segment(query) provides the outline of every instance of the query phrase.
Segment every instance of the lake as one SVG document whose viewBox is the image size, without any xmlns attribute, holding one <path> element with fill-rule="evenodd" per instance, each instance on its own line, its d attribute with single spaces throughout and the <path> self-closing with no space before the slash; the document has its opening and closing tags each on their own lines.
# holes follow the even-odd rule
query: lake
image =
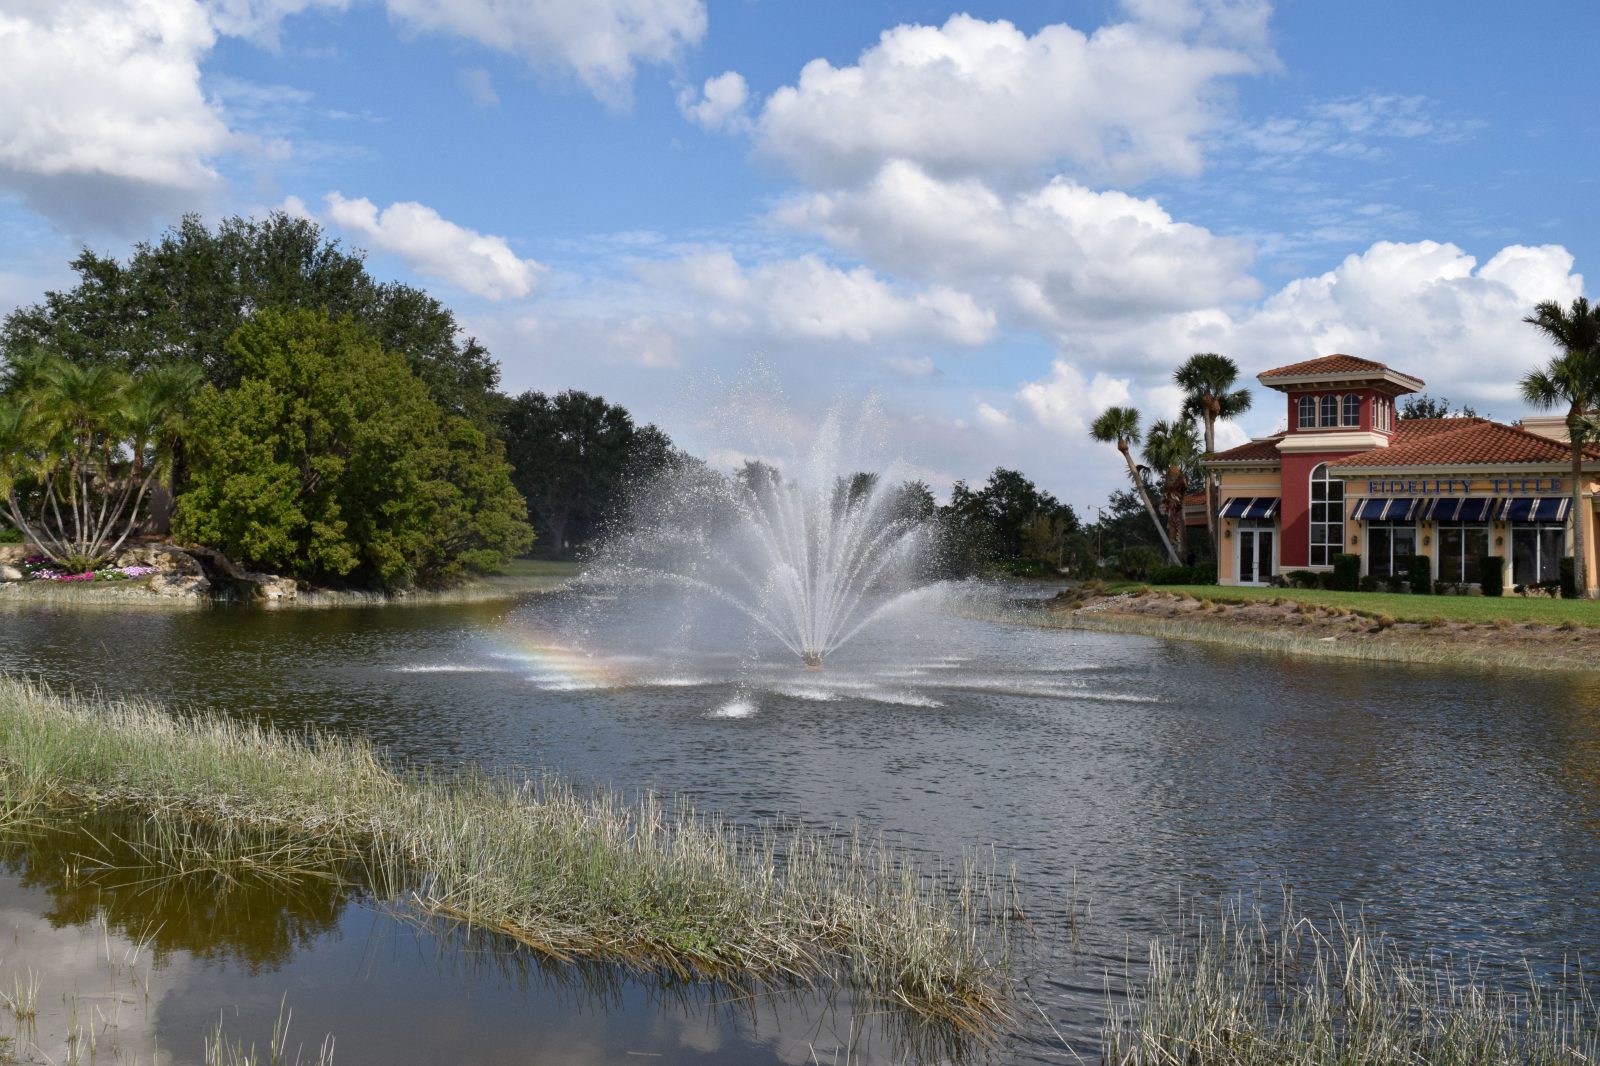
<svg viewBox="0 0 1600 1066">
<path fill-rule="evenodd" d="M 1241 893 L 1275 907 L 1286 890 L 1313 917 L 1343 905 L 1418 952 L 1482 956 L 1494 966 L 1558 974 L 1566 956 L 1600 944 L 1600 685 L 1571 675 L 1295 659 L 1141 637 L 1041 629 L 969 617 L 947 603 L 923 602 L 859 638 L 813 672 L 721 617 L 650 595 L 569 592 L 508 603 L 308 610 L 11 609 L 0 615 L 0 670 L 80 692 L 146 695 L 170 704 L 370 736 L 405 763 L 558 772 L 581 782 L 673 793 L 744 824 L 785 814 L 822 827 L 856 824 L 931 857 L 983 849 L 1016 866 L 1035 935 L 1025 965 L 1028 994 L 1049 1022 L 1030 1021 L 993 1053 L 1000 1063 L 1060 1062 L 1091 1054 L 1106 1003 L 1106 974 L 1137 970 L 1150 938 L 1170 929 L 1183 910 Z M 326 887 L 302 886 L 214 901 L 85 878 L 70 842 L 48 841 L 13 856 L 0 891 L 13 948 L 0 953 L 0 987 L 19 966 L 68 982 L 96 954 L 126 952 L 146 936 L 123 1031 L 128 1048 L 160 1045 L 163 1063 L 200 1061 L 201 1034 L 225 1014 L 226 1029 L 263 1043 L 283 1003 L 308 1050 L 335 1033 L 338 1063 L 464 1062 L 673 1063 L 845 1062 L 902 1062 L 912 1053 L 882 1024 L 822 995 L 737 997 L 728 990 L 665 987 L 642 976 L 545 964 Z M 40 1027 L 68 1024 L 40 1008 Z"/>
</svg>

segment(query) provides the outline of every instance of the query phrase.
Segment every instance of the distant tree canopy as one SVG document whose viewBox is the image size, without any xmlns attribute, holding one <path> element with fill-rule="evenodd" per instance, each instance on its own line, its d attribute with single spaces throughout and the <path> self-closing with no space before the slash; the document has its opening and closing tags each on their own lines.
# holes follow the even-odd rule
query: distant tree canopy
<svg viewBox="0 0 1600 1066">
<path fill-rule="evenodd" d="M 1050 493 L 1041 490 L 1021 472 L 997 467 L 982 488 L 974 490 L 960 480 L 953 486 L 950 501 L 940 512 L 950 569 L 958 571 L 989 565 L 1056 568 L 1066 563 L 1071 539 L 1080 532 L 1080 522 L 1072 507 L 1056 500 Z"/>
<path fill-rule="evenodd" d="M 1466 417 L 1467 418 L 1477 417 L 1475 409 L 1469 405 L 1464 405 L 1453 412 L 1448 398 L 1442 397 L 1435 399 L 1424 393 L 1408 396 L 1402 403 L 1400 414 L 1401 419 Z"/>
<path fill-rule="evenodd" d="M 210 385 L 231 388 L 243 375 L 228 347 L 228 339 L 256 313 L 266 309 L 326 310 L 334 318 L 350 317 L 366 327 L 384 350 L 398 354 L 440 407 L 490 429 L 499 410 L 498 367 L 487 351 L 472 338 L 462 339 L 452 312 L 421 290 L 398 283 L 378 283 L 368 274 L 362 257 L 325 238 L 317 223 L 278 212 L 261 221 L 236 216 L 222 221 L 213 233 L 197 216 L 189 216 L 155 242 L 138 244 L 126 264 L 86 249 L 71 263 L 80 280 L 71 290 L 47 293 L 42 303 L 17 309 L 0 322 L 0 354 L 10 361 L 42 348 L 84 365 L 109 364 L 127 373 L 177 362 L 201 367 Z"/>
<path fill-rule="evenodd" d="M 669 436 L 653 425 L 636 426 L 626 409 L 584 392 L 569 390 L 552 396 L 530 390 L 507 402 L 501 421 L 514 484 L 528 502 L 529 512 L 541 542 L 557 553 L 591 543 L 603 534 L 609 524 L 621 517 L 629 489 L 662 472 L 678 460 Z"/>
<path fill-rule="evenodd" d="M 232 388 L 207 387 L 194 399 L 188 434 L 190 479 L 178 502 L 174 531 L 181 538 L 212 545 L 253 566 L 298 576 L 387 588 L 446 581 L 466 570 L 491 569 L 532 542 L 524 504 L 512 486 L 500 445 L 461 415 L 442 410 L 400 354 L 385 351 L 369 327 L 351 317 L 333 319 L 324 311 L 267 311 L 242 326 L 226 345 L 227 364 L 237 377 Z"/>
</svg>

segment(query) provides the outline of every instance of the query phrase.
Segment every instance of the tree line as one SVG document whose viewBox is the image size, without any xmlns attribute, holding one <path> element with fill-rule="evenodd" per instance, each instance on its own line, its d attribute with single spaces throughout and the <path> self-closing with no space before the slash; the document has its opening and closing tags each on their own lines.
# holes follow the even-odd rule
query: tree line
<svg viewBox="0 0 1600 1066">
<path fill-rule="evenodd" d="M 502 394 L 497 364 L 483 345 L 463 333 L 450 310 L 418 287 L 373 279 L 360 253 L 344 249 L 314 222 L 276 212 L 264 219 L 228 218 L 212 228 L 192 216 L 121 260 L 85 249 L 71 264 L 77 283 L 7 315 L 0 325 L 0 496 L 6 521 L 59 565 L 78 572 L 114 558 L 136 531 L 169 528 L 176 539 L 216 548 L 250 566 L 315 581 L 383 588 L 444 583 L 531 549 L 558 556 L 582 552 L 621 524 L 633 489 L 670 469 L 695 463 L 657 426 L 637 424 L 624 408 L 583 392 Z M 939 571 L 1053 572 L 1088 558 L 1083 528 L 1075 512 L 1015 470 L 999 468 L 979 487 L 959 482 L 942 508 L 923 482 L 899 485 L 898 508 L 939 525 Z M 857 474 L 840 491 L 862 493 L 873 475 Z"/>
<path fill-rule="evenodd" d="M 170 525 L 175 538 L 219 549 L 249 565 L 312 580 L 383 588 L 435 584 L 499 566 L 540 539 L 558 546 L 591 537 L 613 508 L 626 479 L 667 461 L 672 443 L 655 426 L 635 426 L 625 411 L 580 393 L 503 395 L 497 365 L 483 345 L 463 334 L 451 311 L 421 289 L 372 278 L 360 254 L 344 250 L 312 221 L 276 213 L 263 220 L 229 218 L 213 229 L 191 216 L 153 242 L 139 243 L 125 262 L 85 249 L 71 264 L 77 284 L 10 313 L 0 324 L 0 516 L 55 562 L 76 572 L 112 559 L 137 530 Z"/>
</svg>

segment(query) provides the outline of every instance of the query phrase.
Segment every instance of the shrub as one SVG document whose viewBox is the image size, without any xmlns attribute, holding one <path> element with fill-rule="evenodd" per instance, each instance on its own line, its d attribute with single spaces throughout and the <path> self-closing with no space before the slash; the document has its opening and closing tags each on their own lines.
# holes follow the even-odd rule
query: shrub
<svg viewBox="0 0 1600 1066">
<path fill-rule="evenodd" d="M 1480 558 L 1478 562 L 1478 578 L 1484 596 L 1498 597 L 1503 594 L 1506 559 L 1502 556 L 1487 555 Z"/>
<path fill-rule="evenodd" d="M 1380 579 L 1371 575 L 1364 575 L 1360 578 L 1359 587 L 1359 591 L 1367 593 L 1374 593 L 1380 591 Z"/>
<path fill-rule="evenodd" d="M 1333 556 L 1332 588 L 1342 591 L 1357 591 L 1361 582 L 1361 560 L 1359 555 L 1348 553 L 1338 553 Z"/>
<path fill-rule="evenodd" d="M 1133 545 L 1123 549 L 1118 560 L 1118 566 L 1124 576 L 1131 579 L 1142 579 L 1152 570 L 1162 566 L 1162 555 L 1157 549 L 1146 545 Z"/>
<path fill-rule="evenodd" d="M 1310 570 L 1298 569 L 1290 571 L 1284 576 L 1291 587 L 1305 589 L 1316 587 L 1316 574 Z"/>
<path fill-rule="evenodd" d="M 1198 564 L 1190 566 L 1159 566 L 1149 569 L 1147 578 L 1150 583 L 1156 585 L 1214 585 L 1216 581 L 1216 570 L 1214 564 Z"/>
<path fill-rule="evenodd" d="M 1406 569 L 1411 593 L 1417 594 L 1429 594 L 1432 590 L 1432 581 L 1431 560 L 1429 556 L 1424 554 L 1418 554 L 1408 557 Z"/>
<path fill-rule="evenodd" d="M 1576 587 L 1575 564 L 1573 557 L 1567 556 L 1560 559 L 1560 591 L 1562 599 L 1577 599 L 1578 591 Z"/>
<path fill-rule="evenodd" d="M 1317 573 L 1317 583 L 1316 587 L 1326 591 L 1333 591 L 1339 588 L 1335 579 L 1336 574 L 1332 571 L 1324 571 Z"/>
</svg>

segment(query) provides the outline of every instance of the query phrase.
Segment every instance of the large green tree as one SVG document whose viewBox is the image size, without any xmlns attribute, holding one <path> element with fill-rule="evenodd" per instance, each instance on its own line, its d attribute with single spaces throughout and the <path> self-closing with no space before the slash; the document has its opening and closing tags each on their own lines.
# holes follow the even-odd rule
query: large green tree
<svg viewBox="0 0 1600 1066">
<path fill-rule="evenodd" d="M 10 522 L 54 562 L 74 571 L 87 570 L 115 556 L 140 521 L 152 488 L 168 475 L 186 404 L 199 383 L 199 371 L 181 363 L 147 369 L 132 375 L 108 365 L 79 365 L 52 353 L 12 360 L 0 385 L 0 493 Z"/>
<path fill-rule="evenodd" d="M 366 325 L 385 350 L 400 354 L 440 406 L 490 429 L 499 410 L 498 368 L 483 346 L 462 335 L 452 313 L 425 292 L 403 284 L 378 282 L 368 274 L 362 256 L 325 237 L 316 222 L 275 212 L 264 219 L 226 218 L 213 230 L 196 216 L 189 216 L 154 242 L 140 243 L 126 262 L 85 249 L 71 264 L 80 279 L 72 289 L 47 293 L 41 303 L 16 309 L 0 323 L 0 353 L 11 359 L 42 346 L 84 365 L 108 364 L 127 372 L 175 362 L 200 366 L 211 384 L 227 389 L 243 377 L 226 343 L 255 313 L 269 308 L 325 310 L 335 318 L 350 317 Z"/>
<path fill-rule="evenodd" d="M 350 317 L 335 319 L 322 311 L 263 311 L 227 341 L 228 357 L 240 376 L 232 389 L 207 388 L 196 398 L 191 423 L 191 479 L 179 502 L 173 530 L 181 538 L 209 544 L 259 568 L 320 580 L 386 588 L 446 581 L 466 569 L 487 569 L 531 545 L 523 501 L 512 486 L 499 444 L 462 416 L 443 411 L 400 355 L 386 351 L 368 327 Z"/>
<path fill-rule="evenodd" d="M 983 564 L 1033 562 L 1058 566 L 1064 552 L 1066 539 L 1080 530 L 1079 519 L 1070 505 L 1063 504 L 1019 471 L 1001 467 L 995 469 L 982 487 L 974 490 L 960 480 L 953 486 L 949 503 L 939 512 L 951 570 L 969 569 Z"/>
<path fill-rule="evenodd" d="M 1134 407 L 1112 406 L 1101 413 L 1090 427 L 1090 434 L 1097 441 L 1114 444 L 1125 460 L 1130 478 L 1160 539 L 1170 562 L 1177 566 L 1180 561 L 1132 455 L 1132 446 L 1141 442 L 1140 412 Z"/>
<path fill-rule="evenodd" d="M 1555 343 L 1561 351 L 1541 369 L 1525 374 L 1520 384 L 1524 401 L 1543 410 L 1565 406 L 1571 453 L 1571 507 L 1574 549 L 1574 575 L 1580 597 L 1589 597 L 1584 533 L 1583 466 L 1587 444 L 1595 438 L 1595 421 L 1600 402 L 1600 308 L 1591 307 L 1587 299 L 1578 296 L 1566 310 L 1556 301 L 1538 303 L 1533 314 L 1523 319 Z"/>
<path fill-rule="evenodd" d="M 1248 389 L 1235 387 L 1239 369 L 1231 358 L 1215 353 L 1195 353 L 1174 372 L 1174 380 L 1184 391 L 1183 418 L 1199 418 L 1203 427 L 1205 453 L 1209 455 L 1215 451 L 1215 426 L 1219 420 L 1236 418 L 1251 407 L 1251 395 Z M 1219 543 L 1219 522 L 1216 492 L 1217 480 L 1213 474 L 1204 473 L 1204 489 L 1206 496 L 1207 526 L 1213 551 Z"/>
<path fill-rule="evenodd" d="M 667 435 L 653 425 L 637 426 L 625 408 L 581 391 L 569 390 L 552 396 L 530 390 L 508 401 L 503 417 L 503 431 L 514 482 L 527 501 L 540 540 L 557 553 L 588 544 L 604 533 L 608 525 L 623 516 L 629 493 L 674 463 L 673 447 Z"/>
</svg>

